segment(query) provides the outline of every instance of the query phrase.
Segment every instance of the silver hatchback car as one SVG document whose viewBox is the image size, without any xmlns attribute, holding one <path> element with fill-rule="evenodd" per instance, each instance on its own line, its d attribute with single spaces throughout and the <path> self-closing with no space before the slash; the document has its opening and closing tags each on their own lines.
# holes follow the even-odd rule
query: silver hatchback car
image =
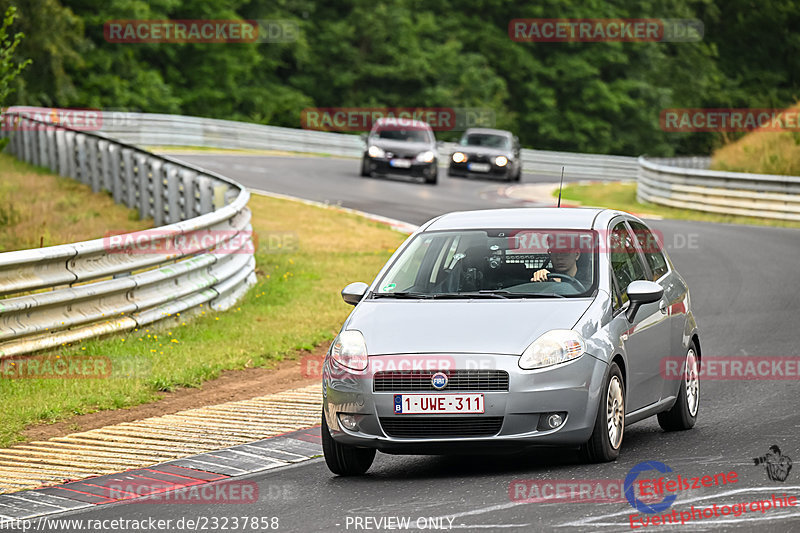
<svg viewBox="0 0 800 533">
<path fill-rule="evenodd" d="M 331 471 L 342 476 L 366 473 L 377 451 L 399 454 L 447 454 L 463 449 L 516 447 L 533 445 L 580 446 L 589 461 L 610 461 L 618 458 L 625 426 L 656 414 L 664 431 L 684 430 L 693 427 L 698 416 L 700 345 L 686 282 L 676 271 L 656 234 L 639 219 L 624 212 L 596 209 L 520 208 L 451 213 L 431 220 L 409 237 L 382 269 L 372 284 L 352 283 L 341 292 L 345 301 L 355 306 L 327 354 L 323 366 L 323 397 L 322 436 L 325 459 Z"/>
</svg>

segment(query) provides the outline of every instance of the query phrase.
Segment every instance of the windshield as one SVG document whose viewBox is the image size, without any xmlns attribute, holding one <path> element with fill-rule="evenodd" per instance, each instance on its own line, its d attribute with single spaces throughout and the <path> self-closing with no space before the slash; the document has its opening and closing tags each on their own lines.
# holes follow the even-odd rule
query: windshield
<svg viewBox="0 0 800 533">
<path fill-rule="evenodd" d="M 389 127 L 389 128 L 380 129 L 376 131 L 377 136 L 382 139 L 395 140 L 399 141 L 424 143 L 431 141 L 427 130 L 414 128 L 402 129 Z"/>
<path fill-rule="evenodd" d="M 502 230 L 469 230 L 430 232 L 419 234 L 394 262 L 380 281 L 373 298 L 393 297 L 436 298 L 459 297 L 515 298 L 528 297 L 580 297 L 589 295 L 594 291 L 596 254 L 596 232 L 590 231 L 539 229 L 506 229 Z"/>
<path fill-rule="evenodd" d="M 463 146 L 475 146 L 502 149 L 510 149 L 510 141 L 508 137 L 497 135 L 480 133 L 482 134 L 472 134 L 466 135 L 461 138 L 460 143 Z"/>
</svg>

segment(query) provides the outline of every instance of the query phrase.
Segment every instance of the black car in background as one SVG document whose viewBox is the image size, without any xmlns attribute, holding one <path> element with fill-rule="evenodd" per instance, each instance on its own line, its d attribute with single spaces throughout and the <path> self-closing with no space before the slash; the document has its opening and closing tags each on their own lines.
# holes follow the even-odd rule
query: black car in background
<svg viewBox="0 0 800 533">
<path fill-rule="evenodd" d="M 367 177 L 376 174 L 397 174 L 423 178 L 427 184 L 436 184 L 438 176 L 436 140 L 430 125 L 422 121 L 406 119 L 382 118 L 377 120 L 365 140 L 366 146 L 362 161 L 361 176 Z"/>
<path fill-rule="evenodd" d="M 471 128 L 466 131 L 460 140 L 457 151 L 451 154 L 448 175 L 452 177 L 485 177 L 500 178 L 509 181 L 520 181 L 522 169 L 520 154 L 520 146 L 517 137 L 508 131 L 483 128 Z"/>
</svg>

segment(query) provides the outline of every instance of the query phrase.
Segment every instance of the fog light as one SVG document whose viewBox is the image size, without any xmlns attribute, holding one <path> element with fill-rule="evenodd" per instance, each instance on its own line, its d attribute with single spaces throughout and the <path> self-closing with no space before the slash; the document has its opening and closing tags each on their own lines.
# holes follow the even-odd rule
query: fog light
<svg viewBox="0 0 800 533">
<path fill-rule="evenodd" d="M 358 429 L 358 425 L 356 417 L 353 415 L 341 413 L 339 415 L 339 420 L 342 426 L 347 430 L 354 431 Z"/>
<path fill-rule="evenodd" d="M 563 417 L 559 414 L 555 413 L 550 415 L 547 419 L 547 423 L 550 429 L 554 429 L 558 427 L 563 423 Z"/>
<path fill-rule="evenodd" d="M 549 413 L 541 413 L 537 427 L 537 431 L 551 431 L 560 428 L 564 424 L 567 414 L 566 412 L 553 412 Z"/>
</svg>

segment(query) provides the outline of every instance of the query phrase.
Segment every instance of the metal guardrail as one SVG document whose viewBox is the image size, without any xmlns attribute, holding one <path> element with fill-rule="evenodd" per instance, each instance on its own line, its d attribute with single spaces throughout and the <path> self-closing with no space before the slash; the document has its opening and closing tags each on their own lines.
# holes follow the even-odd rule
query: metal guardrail
<svg viewBox="0 0 800 533">
<path fill-rule="evenodd" d="M 638 161 L 639 167 L 637 193 L 637 200 L 668 206 L 719 213 L 786 220 L 800 220 L 800 177 L 742 173 L 707 170 L 710 158 L 649 159 L 641 156 Z"/>
<path fill-rule="evenodd" d="M 358 135 L 271 126 L 216 119 L 158 114 L 115 112 L 100 112 L 101 131 L 122 141 L 143 146 L 193 146 L 230 149 L 256 149 L 329 154 L 350 157 L 361 157 L 365 149 L 364 143 Z M 636 157 L 587 154 L 523 149 L 521 153 L 523 167 L 526 172 L 558 178 L 564 165 L 566 175 L 573 178 L 607 180 L 635 180 L 638 168 Z M 457 150 L 456 143 L 443 143 L 439 148 L 440 163 L 447 162 L 451 154 Z"/>
<path fill-rule="evenodd" d="M 108 190 L 116 201 L 139 210 L 141 218 L 152 217 L 158 228 L 124 235 L 50 247 L 0 253 L 0 358 L 47 349 L 106 333 L 130 330 L 203 305 L 219 311 L 230 307 L 255 281 L 252 233 L 247 189 L 220 175 L 167 157 L 159 156 L 101 134 L 74 130 L 17 114 L 11 107 L 5 115 L 4 136 L 11 137 L 7 150 L 20 159 L 90 185 L 94 191 Z"/>
</svg>

